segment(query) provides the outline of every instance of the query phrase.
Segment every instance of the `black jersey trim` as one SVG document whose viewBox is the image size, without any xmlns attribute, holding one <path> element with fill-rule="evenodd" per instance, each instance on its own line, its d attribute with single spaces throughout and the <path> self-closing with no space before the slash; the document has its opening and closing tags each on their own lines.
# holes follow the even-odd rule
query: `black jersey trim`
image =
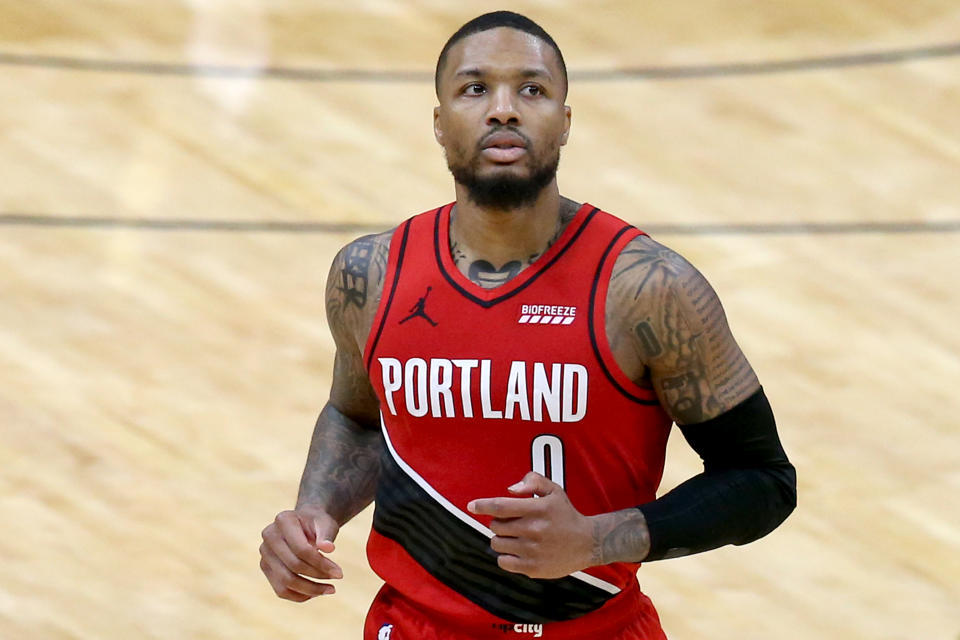
<svg viewBox="0 0 960 640">
<path fill-rule="evenodd" d="M 601 353 L 595 331 L 595 317 L 596 295 L 607 259 L 613 248 L 624 234 L 635 228 L 631 225 L 627 225 L 616 234 L 604 252 L 594 277 L 589 300 L 588 311 L 588 320 L 590 341 L 596 358 L 604 374 L 617 390 L 629 399 L 640 404 L 653 406 L 658 405 L 659 401 L 646 399 L 632 393 L 621 385 L 609 369 L 605 359 Z"/>
<path fill-rule="evenodd" d="M 525 282 L 511 291 L 498 297 L 489 300 L 485 300 L 469 292 L 448 273 L 443 263 L 440 247 L 440 223 L 442 208 L 437 211 L 434 223 L 434 244 L 436 261 L 440 271 L 449 284 L 462 295 L 471 301 L 485 308 L 489 308 L 518 294 L 529 286 L 544 273 L 551 268 L 576 241 L 600 210 L 595 206 L 574 234 L 567 242 L 540 270 L 535 273 Z"/>
<path fill-rule="evenodd" d="M 393 449 L 384 426 L 385 448 L 382 455 L 381 473 L 377 491 L 373 527 L 379 534 L 400 544 L 411 557 L 435 578 L 493 615 L 512 622 L 543 623 L 574 619 L 596 610 L 620 592 L 620 588 L 581 572 L 558 579 L 535 579 L 501 569 L 497 563 L 498 554 L 491 549 L 489 530 L 449 503 L 443 504 L 429 492 L 440 495 L 402 461 Z"/>
<path fill-rule="evenodd" d="M 379 340 L 384 329 L 397 287 L 407 244 L 410 224 L 410 219 L 404 223 L 400 246 L 398 250 L 398 257 L 395 269 L 394 276 L 390 291 L 382 314 L 381 321 L 370 347 L 370 349 L 367 359 L 366 368 L 369 373 L 371 365 Z"/>
</svg>

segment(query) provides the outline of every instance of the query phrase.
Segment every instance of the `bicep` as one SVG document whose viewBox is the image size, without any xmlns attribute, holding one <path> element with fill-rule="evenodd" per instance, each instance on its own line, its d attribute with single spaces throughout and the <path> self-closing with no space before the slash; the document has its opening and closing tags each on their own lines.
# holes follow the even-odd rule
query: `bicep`
<svg viewBox="0 0 960 640">
<path fill-rule="evenodd" d="M 379 430 L 379 401 L 371 384 L 360 353 L 354 348 L 342 349 L 338 347 L 334 362 L 333 377 L 330 394 L 329 403 L 342 414 L 367 428 Z"/>
<path fill-rule="evenodd" d="M 379 288 L 384 269 L 385 249 L 368 239 L 362 238 L 345 247 L 334 260 L 328 277 L 326 291 L 326 308 L 328 324 L 336 346 L 329 403 L 339 412 L 367 428 L 379 430 L 379 402 L 370 382 L 361 349 L 379 298 Z"/>
<path fill-rule="evenodd" d="M 706 421 L 732 408 L 753 394 L 759 386 L 756 375 L 731 333 L 724 310 L 715 291 L 703 275 L 679 255 L 657 244 L 660 262 L 652 261 L 634 305 L 632 335 L 636 352 L 643 359 L 661 403 L 672 418 L 679 424 L 690 424 Z"/>
</svg>

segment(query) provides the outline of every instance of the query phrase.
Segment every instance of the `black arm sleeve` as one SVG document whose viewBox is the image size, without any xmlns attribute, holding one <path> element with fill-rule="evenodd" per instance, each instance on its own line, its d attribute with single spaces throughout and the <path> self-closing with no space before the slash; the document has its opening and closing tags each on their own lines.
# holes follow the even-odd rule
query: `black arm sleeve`
<svg viewBox="0 0 960 640">
<path fill-rule="evenodd" d="M 732 409 L 706 422 L 680 426 L 683 436 L 704 461 L 704 472 L 690 479 L 658 499 L 639 507 L 647 522 L 651 547 L 645 561 L 677 557 L 709 550 L 728 544 L 742 545 L 762 537 L 780 525 L 796 506 L 796 472 L 786 455 L 779 440 L 772 411 L 762 389 Z"/>
</svg>

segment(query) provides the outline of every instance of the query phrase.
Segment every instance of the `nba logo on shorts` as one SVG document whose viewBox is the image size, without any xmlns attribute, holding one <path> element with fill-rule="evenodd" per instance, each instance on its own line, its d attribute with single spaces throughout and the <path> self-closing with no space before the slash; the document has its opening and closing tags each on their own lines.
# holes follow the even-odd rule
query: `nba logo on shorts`
<svg viewBox="0 0 960 640">
<path fill-rule="evenodd" d="M 380 627 L 377 638 L 377 640 L 390 640 L 391 635 L 393 627 L 393 624 L 385 624 Z"/>
</svg>

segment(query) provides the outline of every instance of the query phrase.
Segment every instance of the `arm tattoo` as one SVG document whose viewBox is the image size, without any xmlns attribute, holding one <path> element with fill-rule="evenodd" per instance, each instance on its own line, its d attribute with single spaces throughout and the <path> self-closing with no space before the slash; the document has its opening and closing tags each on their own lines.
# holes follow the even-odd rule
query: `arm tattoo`
<svg viewBox="0 0 960 640">
<path fill-rule="evenodd" d="M 651 281 L 662 281 L 676 274 L 677 266 L 683 266 L 683 260 L 674 252 L 664 248 L 658 250 L 626 248 L 621 254 L 621 258 L 626 258 L 627 264 L 611 277 L 618 280 L 625 274 L 635 270 L 645 272 L 634 293 L 634 300 L 638 300 L 646 285 Z"/>
<path fill-rule="evenodd" d="M 328 404 L 321 413 L 315 428 L 299 490 L 297 506 L 309 503 L 321 504 L 330 515 L 341 525 L 361 511 L 373 500 L 380 469 L 380 455 L 384 446 L 380 431 L 366 430 Z"/>
<path fill-rule="evenodd" d="M 622 330 L 628 339 L 617 336 L 610 343 L 634 351 L 634 357 L 644 364 L 642 375 L 650 377 L 667 412 L 681 424 L 703 422 L 734 406 L 756 389 L 757 383 L 755 374 L 730 333 L 722 306 L 713 289 L 702 275 L 678 254 L 646 238 L 638 238 L 625 248 L 618 258 L 609 291 L 615 304 L 608 309 L 629 309 L 631 321 Z"/>
<path fill-rule="evenodd" d="M 300 486 L 298 505 L 309 503 L 319 504 L 342 525 L 372 501 L 380 468 L 379 459 L 383 444 L 379 428 L 379 402 L 369 380 L 362 358 L 362 348 L 380 296 L 387 266 L 390 232 L 356 239 L 337 254 L 329 274 L 326 293 L 326 307 L 329 326 L 337 348 L 334 360 L 333 381 L 328 402 L 317 420 Z"/>
<path fill-rule="evenodd" d="M 607 564 L 614 562 L 641 562 L 649 551 L 650 543 L 644 515 L 637 509 L 627 509 L 594 517 L 592 566 Z"/>
<path fill-rule="evenodd" d="M 653 358 L 659 355 L 663 352 L 663 348 L 654 331 L 649 318 L 641 322 L 635 327 L 635 331 L 644 355 L 648 358 Z"/>
<path fill-rule="evenodd" d="M 703 421 L 705 413 L 717 411 L 716 389 L 705 367 L 706 355 L 702 347 L 703 332 L 694 330 L 685 314 L 680 300 L 676 293 L 668 292 L 663 300 L 662 333 L 667 352 L 672 359 L 671 370 L 683 372 L 678 375 L 663 377 L 660 381 L 661 398 L 666 402 L 670 414 L 684 423 L 694 423 Z"/>
<path fill-rule="evenodd" d="M 340 271 L 340 280 L 337 290 L 342 293 L 344 306 L 352 304 L 359 308 L 363 308 L 367 300 L 369 273 L 371 261 L 378 253 L 373 241 L 368 238 L 361 238 L 346 247 L 343 257 L 343 265 Z M 386 266 L 378 264 L 381 279 Z"/>
<path fill-rule="evenodd" d="M 389 233 L 362 237 L 352 242 L 338 253 L 331 268 L 327 283 L 326 306 L 329 325 L 339 345 L 346 334 L 353 334 L 355 343 L 362 344 L 365 340 L 366 335 L 361 335 L 368 322 L 372 322 L 372 317 L 377 304 L 386 272 L 389 253 Z"/>
</svg>

